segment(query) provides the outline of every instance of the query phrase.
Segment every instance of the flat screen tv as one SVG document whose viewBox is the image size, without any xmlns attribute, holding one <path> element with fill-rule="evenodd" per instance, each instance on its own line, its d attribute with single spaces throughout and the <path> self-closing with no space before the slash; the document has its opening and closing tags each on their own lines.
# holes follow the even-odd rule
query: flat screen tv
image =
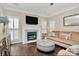
<svg viewBox="0 0 79 59">
<path fill-rule="evenodd" d="M 27 16 L 26 17 L 26 24 L 35 25 L 39 24 L 38 23 L 38 18 L 37 17 Z"/>
</svg>

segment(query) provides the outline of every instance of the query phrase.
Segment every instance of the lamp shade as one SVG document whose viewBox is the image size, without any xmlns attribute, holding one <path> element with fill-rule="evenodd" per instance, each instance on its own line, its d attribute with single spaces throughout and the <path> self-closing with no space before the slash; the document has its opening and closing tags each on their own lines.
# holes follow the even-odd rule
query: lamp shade
<svg viewBox="0 0 79 59">
<path fill-rule="evenodd" d="M 5 16 L 0 16 L 0 23 L 8 24 L 9 22 L 8 18 Z"/>
</svg>

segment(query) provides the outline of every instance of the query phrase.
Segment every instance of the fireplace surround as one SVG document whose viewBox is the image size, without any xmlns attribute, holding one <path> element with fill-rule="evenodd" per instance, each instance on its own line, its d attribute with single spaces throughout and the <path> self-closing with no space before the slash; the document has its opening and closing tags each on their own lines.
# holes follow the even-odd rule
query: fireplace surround
<svg viewBox="0 0 79 59">
<path fill-rule="evenodd" d="M 27 26 L 29 27 L 24 27 L 22 31 L 22 38 L 23 44 L 35 42 L 38 40 L 41 40 L 42 35 L 41 34 L 41 28 L 38 26 Z M 30 40 L 29 41 L 29 39 L 30 39 Z"/>
</svg>

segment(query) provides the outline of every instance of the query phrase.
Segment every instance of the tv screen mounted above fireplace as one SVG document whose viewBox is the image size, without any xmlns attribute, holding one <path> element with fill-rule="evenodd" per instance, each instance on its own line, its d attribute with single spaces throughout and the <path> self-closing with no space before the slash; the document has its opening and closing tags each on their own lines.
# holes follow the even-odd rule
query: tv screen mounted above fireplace
<svg viewBox="0 0 79 59">
<path fill-rule="evenodd" d="M 37 17 L 27 16 L 26 17 L 26 24 L 33 25 L 37 25 L 38 23 L 38 18 Z"/>
</svg>

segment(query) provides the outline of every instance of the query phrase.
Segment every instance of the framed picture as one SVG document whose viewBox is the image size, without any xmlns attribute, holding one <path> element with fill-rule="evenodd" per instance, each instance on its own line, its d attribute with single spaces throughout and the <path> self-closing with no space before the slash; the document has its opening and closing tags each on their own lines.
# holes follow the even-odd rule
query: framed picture
<svg viewBox="0 0 79 59">
<path fill-rule="evenodd" d="M 65 16 L 63 19 L 63 25 L 66 26 L 79 26 L 79 14 L 74 14 L 76 15 Z"/>
</svg>

